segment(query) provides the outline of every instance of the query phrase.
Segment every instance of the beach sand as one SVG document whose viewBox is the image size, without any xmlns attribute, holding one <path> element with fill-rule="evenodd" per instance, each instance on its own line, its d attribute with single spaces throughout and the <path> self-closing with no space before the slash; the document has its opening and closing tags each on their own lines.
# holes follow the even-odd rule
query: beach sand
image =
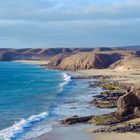
<svg viewBox="0 0 140 140">
<path fill-rule="evenodd" d="M 140 134 L 134 133 L 108 133 L 106 134 L 100 133 L 96 134 L 92 134 L 92 140 L 140 140 Z"/>
<path fill-rule="evenodd" d="M 79 125 L 75 125 L 67 126 L 68 127 L 62 126 L 56 127 L 51 131 L 39 137 L 31 139 L 32 140 L 92 140 L 93 137 L 94 139 L 94 136 L 89 134 L 89 133 L 85 131 L 93 126 L 90 125 L 82 124 Z"/>
<path fill-rule="evenodd" d="M 47 60 L 17 60 L 12 62 L 18 62 L 30 64 L 40 65 L 44 65 L 48 64 L 49 61 Z"/>
<path fill-rule="evenodd" d="M 82 126 L 80 129 L 79 126 L 73 126 L 75 127 L 69 126 L 67 127 L 60 127 L 54 128 L 54 130 L 48 133 L 36 138 L 30 139 L 33 140 L 133 140 L 131 139 L 135 140 L 139 140 L 140 138 L 140 134 L 134 133 L 96 133 L 96 134 L 89 131 L 91 130 L 87 129 L 86 129 Z M 90 125 L 89 127 L 91 127 Z"/>
<path fill-rule="evenodd" d="M 79 74 L 85 76 L 96 76 L 101 75 L 114 76 L 110 78 L 112 79 L 110 80 L 119 81 L 125 83 L 131 83 L 136 85 L 140 85 L 140 71 L 132 70 L 126 70 L 120 69 L 122 70 L 118 69 L 120 70 L 116 69 L 92 69 L 88 70 L 84 70 L 78 71 Z"/>
</svg>

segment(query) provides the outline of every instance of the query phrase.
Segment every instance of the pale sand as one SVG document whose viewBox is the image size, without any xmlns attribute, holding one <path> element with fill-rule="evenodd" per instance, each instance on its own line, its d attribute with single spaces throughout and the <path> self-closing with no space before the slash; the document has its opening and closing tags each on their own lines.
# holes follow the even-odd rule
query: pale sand
<svg viewBox="0 0 140 140">
<path fill-rule="evenodd" d="M 17 60 L 13 62 L 18 62 L 30 64 L 40 65 L 44 65 L 48 64 L 49 61 L 47 60 Z"/>
<path fill-rule="evenodd" d="M 68 127 L 62 126 L 56 127 L 51 131 L 39 137 L 31 139 L 32 140 L 94 140 L 91 138 L 95 137 L 91 135 L 87 132 L 86 133 L 86 129 L 89 129 L 89 127 L 93 127 L 92 126 L 84 124 L 83 125 L 79 124 L 81 125 L 76 125 L 66 126 Z"/>
<path fill-rule="evenodd" d="M 99 133 L 97 134 L 92 134 L 92 140 L 140 140 L 140 134 L 134 133 L 109 133 L 105 134 L 103 133 Z"/>
<path fill-rule="evenodd" d="M 92 69 L 88 70 L 82 70 L 77 72 L 81 75 L 88 76 L 96 76 L 101 75 L 114 76 L 114 77 L 110 79 L 113 80 L 124 82 L 127 83 L 132 83 L 138 85 L 140 85 L 140 71 L 132 70 L 120 70 L 116 69 L 118 70 L 108 69 Z"/>
<path fill-rule="evenodd" d="M 89 135 L 91 135 L 92 139 L 93 140 L 133 140 L 131 139 L 136 140 L 140 140 L 140 134 L 138 133 L 112 133 L 114 132 L 110 133 L 92 133 L 93 129 L 91 128 L 86 130 Z M 138 119 L 134 119 L 123 123 L 121 123 L 116 126 L 113 127 L 117 127 L 119 126 L 121 127 L 126 125 L 127 124 L 133 124 L 140 123 L 140 118 L 136 118 Z"/>
</svg>

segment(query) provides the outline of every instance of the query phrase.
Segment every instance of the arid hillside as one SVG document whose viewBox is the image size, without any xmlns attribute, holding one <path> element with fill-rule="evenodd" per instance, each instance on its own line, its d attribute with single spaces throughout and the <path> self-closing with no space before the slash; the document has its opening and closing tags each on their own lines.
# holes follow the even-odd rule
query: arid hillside
<svg viewBox="0 0 140 140">
<path fill-rule="evenodd" d="M 74 70 L 94 69 L 102 69 L 107 68 L 123 70 L 128 69 L 140 70 L 140 52 L 139 48 L 135 49 L 130 48 L 132 49 L 120 48 L 106 48 L 102 47 L 104 48 L 49 48 L 45 49 L 39 48 L 34 49 L 30 48 L 20 49 L 0 49 L 0 61 L 4 61 L 23 60 L 46 60 L 50 62 L 46 64 L 46 67 L 48 67 L 65 70 L 69 70 L 76 71 Z"/>
<path fill-rule="evenodd" d="M 140 70 L 140 51 L 136 51 L 136 52 L 133 53 L 135 54 L 127 55 L 122 59 L 112 64 L 110 67 L 118 70 L 130 70 L 128 69 L 133 70 Z"/>
<path fill-rule="evenodd" d="M 64 70 L 76 70 L 93 69 L 102 69 L 106 68 L 117 69 L 125 70 L 123 69 L 131 69 L 140 70 L 140 58 L 139 51 L 120 50 L 106 51 L 94 50 L 91 52 L 79 52 L 75 54 L 67 55 L 61 54 L 54 56 L 56 57 L 51 58 L 49 64 L 48 62 L 48 66 Z"/>
</svg>

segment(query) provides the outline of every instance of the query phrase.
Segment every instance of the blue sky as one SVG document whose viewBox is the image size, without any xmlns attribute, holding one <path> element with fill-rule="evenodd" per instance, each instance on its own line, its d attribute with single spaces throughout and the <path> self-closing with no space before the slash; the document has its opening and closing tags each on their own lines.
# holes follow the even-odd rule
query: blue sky
<svg viewBox="0 0 140 140">
<path fill-rule="evenodd" d="M 136 45 L 140 45 L 140 0 L 0 0 L 0 48 L 5 48 L 9 47 L 16 48 L 30 47 L 34 48 L 43 47 L 90 47 L 113 46 Z"/>
</svg>

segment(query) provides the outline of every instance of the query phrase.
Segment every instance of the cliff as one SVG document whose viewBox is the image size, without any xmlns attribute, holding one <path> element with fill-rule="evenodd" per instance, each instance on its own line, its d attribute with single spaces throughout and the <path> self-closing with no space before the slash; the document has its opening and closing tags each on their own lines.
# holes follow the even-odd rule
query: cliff
<svg viewBox="0 0 140 140">
<path fill-rule="evenodd" d="M 107 51 L 102 51 L 99 49 L 97 49 L 90 52 L 78 52 L 73 54 L 67 55 L 62 54 L 56 55 L 57 56 L 51 58 L 49 63 L 48 64 L 49 67 L 53 67 L 64 70 L 76 70 L 95 69 L 102 69 L 107 68 L 123 70 L 127 69 L 140 70 L 140 64 L 139 66 L 140 60 L 140 58 L 139 51 L 131 51 L 125 50 L 127 51 L 122 50 L 116 51 L 117 50 L 111 51 L 113 50 Z"/>
<path fill-rule="evenodd" d="M 127 50 L 126 48 L 107 48 L 104 47 L 100 48 L 45 48 L 40 48 L 32 49 L 34 48 L 14 49 L 0 49 L 0 61 L 24 60 L 49 60 L 47 67 L 55 68 L 65 70 L 74 70 L 95 69 L 102 69 L 107 68 L 123 70 L 128 69 L 140 70 L 140 64 L 139 66 L 140 58 L 140 49 L 135 49 L 137 50 L 131 49 Z"/>
<path fill-rule="evenodd" d="M 68 56 L 63 57 L 60 62 L 58 59 L 59 62 L 58 65 L 55 66 L 59 69 L 68 70 L 77 70 L 92 69 L 92 68 L 95 69 L 100 69 L 109 67 L 109 65 L 110 65 L 121 58 L 121 55 L 115 53 L 111 54 L 103 54 L 91 52 L 82 52 Z M 47 65 L 51 66 L 52 61 L 56 62 L 58 60 L 53 58 L 54 59 L 51 59 L 49 64 Z"/>
</svg>

